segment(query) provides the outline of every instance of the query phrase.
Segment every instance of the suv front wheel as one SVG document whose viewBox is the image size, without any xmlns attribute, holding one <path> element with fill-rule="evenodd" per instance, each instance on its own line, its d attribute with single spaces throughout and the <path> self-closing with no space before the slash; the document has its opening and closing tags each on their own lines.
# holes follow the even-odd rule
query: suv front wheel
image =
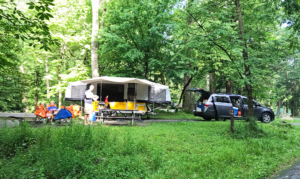
<svg viewBox="0 0 300 179">
<path fill-rule="evenodd" d="M 270 113 L 266 112 L 263 113 L 261 118 L 262 122 L 267 123 L 271 122 L 271 120 L 272 118 Z"/>
</svg>

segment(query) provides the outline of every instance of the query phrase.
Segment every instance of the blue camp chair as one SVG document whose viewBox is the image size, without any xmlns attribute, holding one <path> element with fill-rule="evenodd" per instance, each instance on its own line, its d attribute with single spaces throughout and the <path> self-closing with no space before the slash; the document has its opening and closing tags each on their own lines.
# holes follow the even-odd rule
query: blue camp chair
<svg viewBox="0 0 300 179">
<path fill-rule="evenodd" d="M 62 109 L 60 109 L 58 113 L 56 115 L 54 119 L 61 125 L 64 124 L 66 124 L 71 121 L 72 117 L 72 113 L 66 109 L 64 108 Z"/>
</svg>

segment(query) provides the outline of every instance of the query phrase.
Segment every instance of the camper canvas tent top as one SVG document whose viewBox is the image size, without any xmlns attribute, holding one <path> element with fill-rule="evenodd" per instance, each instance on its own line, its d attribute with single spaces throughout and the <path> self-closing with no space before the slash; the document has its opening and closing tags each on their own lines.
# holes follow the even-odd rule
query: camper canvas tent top
<svg viewBox="0 0 300 179">
<path fill-rule="evenodd" d="M 86 89 L 86 85 L 88 84 L 84 83 L 80 82 L 82 81 L 79 81 L 75 82 L 71 82 L 69 83 L 65 93 L 65 97 L 64 100 L 71 101 L 79 101 L 84 100 L 84 93 Z"/>
<path fill-rule="evenodd" d="M 84 100 L 84 93 L 87 84 L 91 84 L 95 86 L 93 93 L 99 95 L 101 101 L 104 101 L 105 96 L 108 95 L 109 97 L 109 101 L 134 101 L 133 97 L 136 97 L 137 102 L 156 103 L 162 103 L 171 104 L 171 98 L 169 88 L 168 86 L 156 83 L 143 79 L 134 78 L 114 77 L 109 77 L 105 76 L 103 77 L 98 77 L 86 80 L 81 80 L 83 81 L 69 83 L 66 93 L 65 100 L 81 100 L 81 96 Z"/>
</svg>

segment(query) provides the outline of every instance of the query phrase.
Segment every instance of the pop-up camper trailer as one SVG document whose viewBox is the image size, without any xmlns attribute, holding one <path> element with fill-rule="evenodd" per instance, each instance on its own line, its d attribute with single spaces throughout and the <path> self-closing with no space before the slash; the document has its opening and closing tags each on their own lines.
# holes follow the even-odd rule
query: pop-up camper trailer
<svg viewBox="0 0 300 179">
<path fill-rule="evenodd" d="M 94 94 L 99 96 L 99 101 L 102 102 L 104 101 L 106 96 L 108 96 L 109 106 L 110 104 L 110 109 L 115 110 L 123 111 L 123 112 L 135 110 L 135 113 L 143 115 L 151 111 L 147 105 L 149 103 L 158 103 L 171 104 L 171 98 L 170 94 L 169 87 L 143 79 L 132 78 L 116 77 L 104 77 L 98 77 L 82 81 L 69 83 L 66 93 L 65 100 L 71 100 L 77 101 L 84 100 L 84 93 L 87 88 L 87 85 L 91 84 L 95 87 L 93 91 Z"/>
</svg>

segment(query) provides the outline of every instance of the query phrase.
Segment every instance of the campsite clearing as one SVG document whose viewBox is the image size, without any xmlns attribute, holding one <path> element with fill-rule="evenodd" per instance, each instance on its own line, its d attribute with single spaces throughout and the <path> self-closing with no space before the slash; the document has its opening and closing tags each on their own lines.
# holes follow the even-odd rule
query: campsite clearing
<svg viewBox="0 0 300 179">
<path fill-rule="evenodd" d="M 25 124 L 15 128 L 4 128 L 0 130 L 0 178 L 37 177 L 56 178 L 60 177 L 93 178 L 100 176 L 111 178 L 119 177 L 124 178 L 252 178 L 262 178 L 267 177 L 280 168 L 280 166 L 300 156 L 299 143 L 299 127 L 280 125 L 280 123 L 258 124 L 266 133 L 262 136 L 250 136 L 245 129 L 248 123 L 241 121 L 237 121 L 235 127 L 236 135 L 231 135 L 229 131 L 229 122 L 212 122 L 188 122 L 166 123 L 154 123 L 147 127 L 115 127 L 74 125 L 69 127 L 57 127 L 49 126 L 38 128 L 33 128 Z"/>
</svg>

